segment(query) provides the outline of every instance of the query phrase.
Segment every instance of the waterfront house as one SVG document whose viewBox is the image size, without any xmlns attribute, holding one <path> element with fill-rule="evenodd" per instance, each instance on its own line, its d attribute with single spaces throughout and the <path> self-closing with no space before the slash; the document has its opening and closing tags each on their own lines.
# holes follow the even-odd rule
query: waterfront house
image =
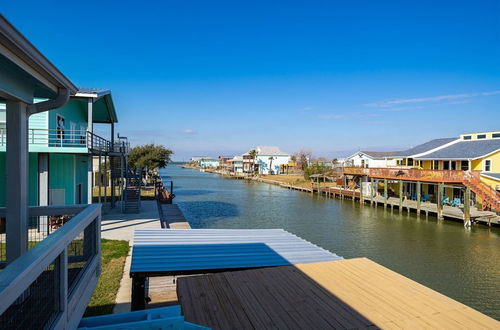
<svg viewBox="0 0 500 330">
<path fill-rule="evenodd" d="M 243 173 L 243 157 L 241 156 L 234 156 L 230 161 L 229 159 L 230 168 L 230 172 L 235 173 Z"/>
<path fill-rule="evenodd" d="M 4 155 L 1 161 L 3 170 L 4 207 L 0 208 L 0 218 L 5 219 L 6 229 L 0 233 L 0 245 L 6 248 L 0 249 L 0 302 L 0 323 L 2 328 L 40 329 L 44 328 L 73 329 L 77 327 L 96 285 L 100 271 L 100 224 L 101 210 L 100 205 L 75 205 L 30 207 L 30 198 L 36 199 L 36 192 L 39 188 L 30 186 L 30 177 L 37 177 L 37 168 L 30 167 L 30 160 L 38 157 L 30 155 L 30 139 L 37 142 L 42 139 L 46 153 L 51 148 L 62 148 L 52 143 L 64 144 L 81 136 L 72 137 L 61 130 L 63 126 L 60 119 L 59 130 L 55 127 L 54 136 L 46 134 L 41 137 L 30 135 L 28 118 L 40 116 L 49 120 L 50 114 L 39 115 L 65 106 L 77 92 L 76 86 L 36 49 L 19 31 L 0 14 L 0 103 L 5 104 L 5 131 L 2 136 L 4 143 Z M 30 222 L 39 222 L 43 219 L 53 220 L 46 227 L 50 235 L 42 235 L 29 229 Z M 66 119 L 80 114 L 75 106 L 67 109 L 64 125 L 66 130 Z M 44 162 L 45 168 L 43 175 L 49 173 L 48 164 Z M 71 196 L 66 202 L 75 202 L 75 196 Z"/>
<path fill-rule="evenodd" d="M 291 159 L 291 155 L 282 151 L 276 146 L 259 146 L 242 155 L 245 169 L 244 167 L 245 172 L 251 172 L 251 166 L 254 165 L 254 171 L 258 171 L 259 174 L 282 174 L 282 168 L 287 167 Z M 255 150 L 255 157 L 252 157 L 251 152 L 253 150 Z"/>
<path fill-rule="evenodd" d="M 203 159 L 199 160 L 199 166 L 202 168 L 217 168 L 219 165 L 219 160 L 210 158 L 201 158 Z"/>
<path fill-rule="evenodd" d="M 344 166 L 365 167 L 363 168 L 376 167 L 387 167 L 396 166 L 398 158 L 397 156 L 398 152 L 391 152 L 369 151 L 359 151 L 354 154 L 348 157 L 343 160 Z"/>
<path fill-rule="evenodd" d="M 104 163 L 111 162 L 106 168 L 114 167 L 115 176 L 111 182 L 112 186 L 124 173 L 116 167 L 123 166 L 128 149 L 128 143 L 122 141 L 114 142 L 114 125 L 118 121 L 110 90 L 86 89 L 79 89 L 64 106 L 60 108 L 34 114 L 30 116 L 28 132 L 29 154 L 29 188 L 29 205 L 35 206 L 52 205 L 92 204 L 92 182 L 102 183 L 102 179 L 93 178 L 93 157 L 101 163 L 104 158 Z M 6 126 L 5 103 L 0 108 L 0 170 L 6 170 L 1 166 L 5 161 L 5 147 Z M 109 137 L 104 138 L 94 133 L 92 128 L 97 124 L 109 124 L 111 133 Z M 1 182 L 6 178 L 0 177 L 0 206 L 5 206 L 5 189 Z M 94 174 L 101 174 L 100 165 Z M 43 102 L 43 99 L 38 99 L 34 102 Z"/>
</svg>

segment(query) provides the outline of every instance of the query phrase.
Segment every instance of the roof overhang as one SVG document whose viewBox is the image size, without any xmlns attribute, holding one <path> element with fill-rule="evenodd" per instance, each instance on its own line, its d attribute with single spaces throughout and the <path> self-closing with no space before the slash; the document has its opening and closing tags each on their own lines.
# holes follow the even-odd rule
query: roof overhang
<svg viewBox="0 0 500 330">
<path fill-rule="evenodd" d="M 35 97 L 48 98 L 53 98 L 58 94 L 60 89 L 68 89 L 71 95 L 76 93 L 77 87 L 66 77 L 36 48 L 0 13 L 0 98 L 21 101 L 32 104 Z"/>
<path fill-rule="evenodd" d="M 95 90 L 81 89 L 71 98 L 78 100 L 87 100 L 91 99 L 93 104 L 93 123 L 114 123 L 118 122 L 117 114 L 116 111 L 110 90 Z"/>
</svg>

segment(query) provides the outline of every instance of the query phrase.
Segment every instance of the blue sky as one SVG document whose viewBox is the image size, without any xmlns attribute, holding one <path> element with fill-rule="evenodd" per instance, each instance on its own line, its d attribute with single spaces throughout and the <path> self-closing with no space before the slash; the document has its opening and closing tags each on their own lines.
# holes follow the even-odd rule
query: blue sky
<svg viewBox="0 0 500 330">
<path fill-rule="evenodd" d="M 118 132 L 129 137 L 134 144 L 153 142 L 171 147 L 179 160 L 195 155 L 240 154 L 257 145 L 276 145 L 289 153 L 306 147 L 318 156 L 341 156 L 359 149 L 383 150 L 402 149 L 434 138 L 455 136 L 462 132 L 497 130 L 500 126 L 500 1 L 191 1 L 43 1 L 24 2 L 3 0 L 2 13 L 78 86 L 112 89 L 119 116 Z"/>
</svg>

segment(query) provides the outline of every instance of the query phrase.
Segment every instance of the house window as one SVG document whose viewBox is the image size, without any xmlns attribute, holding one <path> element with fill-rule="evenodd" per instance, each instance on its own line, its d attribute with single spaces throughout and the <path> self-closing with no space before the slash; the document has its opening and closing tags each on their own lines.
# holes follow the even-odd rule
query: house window
<svg viewBox="0 0 500 330">
<path fill-rule="evenodd" d="M 485 160 L 484 161 L 484 171 L 489 172 L 491 171 L 491 160 L 489 159 Z"/>
<path fill-rule="evenodd" d="M 469 134 L 468 136 L 464 136 L 463 139 L 466 140 L 471 140 L 471 136 Z"/>
<path fill-rule="evenodd" d="M 433 169 L 438 170 L 439 168 L 439 161 L 437 160 L 433 160 Z"/>
<path fill-rule="evenodd" d="M 413 159 L 414 158 L 408 158 L 407 161 L 407 165 L 409 166 L 413 166 L 413 162 L 414 164 Z"/>
<path fill-rule="evenodd" d="M 450 161 L 451 166 L 451 170 L 456 170 L 457 168 L 456 163 L 458 163 L 454 161 Z"/>
<path fill-rule="evenodd" d="M 468 171 L 469 169 L 469 162 L 465 160 L 461 161 L 461 170 L 464 171 Z"/>
<path fill-rule="evenodd" d="M 450 168 L 450 162 L 448 161 L 443 161 L 443 170 L 449 170 Z"/>
<path fill-rule="evenodd" d="M 493 133 L 492 136 L 492 138 L 500 138 L 500 133 Z"/>
<path fill-rule="evenodd" d="M 479 134 L 481 135 L 477 135 L 477 139 L 485 139 L 486 138 L 486 134 Z"/>
</svg>

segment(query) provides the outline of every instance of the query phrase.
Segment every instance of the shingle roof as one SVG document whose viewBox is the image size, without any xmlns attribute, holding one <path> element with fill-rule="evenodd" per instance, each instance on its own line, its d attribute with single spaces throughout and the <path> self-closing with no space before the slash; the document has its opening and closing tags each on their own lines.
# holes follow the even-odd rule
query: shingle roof
<svg viewBox="0 0 500 330">
<path fill-rule="evenodd" d="M 424 153 L 432 150 L 433 149 L 440 147 L 455 140 L 457 140 L 457 138 L 442 138 L 438 139 L 435 139 L 422 144 L 416 146 L 407 150 L 400 152 L 393 156 L 398 156 L 407 157 Z"/>
<path fill-rule="evenodd" d="M 489 140 L 473 140 L 461 141 L 444 148 L 428 154 L 415 158 L 418 159 L 475 159 L 490 154 L 495 151 L 500 150 L 500 139 L 493 139 Z"/>
<path fill-rule="evenodd" d="M 369 151 L 359 151 L 373 158 L 383 158 L 392 156 L 397 155 L 400 153 L 401 153 L 401 151 L 389 152 L 370 151 Z"/>
</svg>

